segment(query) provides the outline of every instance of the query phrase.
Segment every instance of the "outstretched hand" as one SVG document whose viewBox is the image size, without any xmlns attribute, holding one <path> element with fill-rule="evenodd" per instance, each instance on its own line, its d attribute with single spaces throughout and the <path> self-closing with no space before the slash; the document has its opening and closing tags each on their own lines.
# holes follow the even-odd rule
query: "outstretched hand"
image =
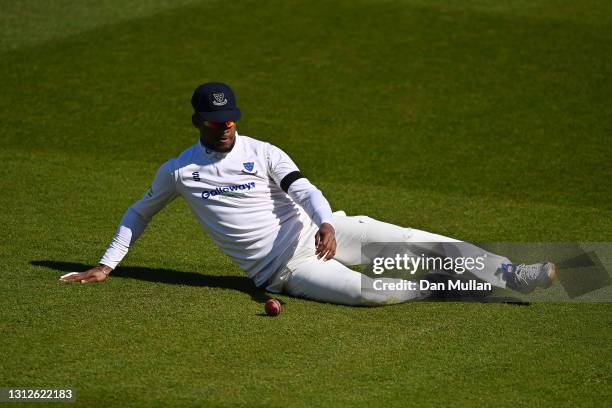
<svg viewBox="0 0 612 408">
<path fill-rule="evenodd" d="M 74 272 L 66 274 L 60 277 L 59 281 L 66 282 L 79 282 L 83 283 L 96 282 L 100 282 L 104 281 L 108 278 L 108 274 L 113 270 L 109 266 L 103 265 L 99 265 L 95 267 L 83 272 L 78 273 Z"/>
<path fill-rule="evenodd" d="M 335 256 L 336 248 L 335 230 L 331 225 L 327 223 L 323 223 L 315 235 L 315 249 L 318 259 L 322 259 L 325 261 L 332 259 Z"/>
</svg>

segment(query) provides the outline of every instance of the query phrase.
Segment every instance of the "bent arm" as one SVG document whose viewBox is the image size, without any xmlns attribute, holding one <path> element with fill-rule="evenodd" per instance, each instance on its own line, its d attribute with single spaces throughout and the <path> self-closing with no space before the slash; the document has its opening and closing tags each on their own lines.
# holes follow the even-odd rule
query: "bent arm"
<svg viewBox="0 0 612 408">
<path fill-rule="evenodd" d="M 283 151 L 271 144 L 268 151 L 268 159 L 271 178 L 275 181 L 280 188 L 284 191 L 299 205 L 303 208 L 312 220 L 319 228 L 315 235 L 315 253 L 319 259 L 328 260 L 332 259 L 335 255 L 336 247 L 335 232 L 332 213 L 330 205 L 321 192 L 304 177 L 295 164 Z"/>
<path fill-rule="evenodd" d="M 303 176 L 296 165 L 286 153 L 274 145 L 269 145 L 268 156 L 270 175 L 277 184 L 284 191 L 299 205 L 303 208 L 313 221 L 319 227 L 325 223 L 329 224 L 333 227 L 333 221 L 332 212 L 329 203 L 320 191 Z"/>
<path fill-rule="evenodd" d="M 321 224 L 326 223 L 334 227 L 332 212 L 329 202 L 326 200 L 321 191 L 314 186 L 307 178 L 299 178 L 291 183 L 287 192 L 295 202 L 299 204 L 306 212 L 317 226 L 321 227 Z"/>
<path fill-rule="evenodd" d="M 130 246 L 136 241 L 146 228 L 148 222 L 141 217 L 131 206 L 125 213 L 122 218 L 115 234 L 109 246 L 100 261 L 100 265 L 105 265 L 113 269 L 118 265 L 128 252 Z"/>
<path fill-rule="evenodd" d="M 175 177 L 174 160 L 169 160 L 160 167 L 151 186 L 141 199 L 131 206 L 124 214 L 113 238 L 109 246 L 100 261 L 100 265 L 105 265 L 113 269 L 118 265 L 125 256 L 129 249 L 144 231 L 152 218 L 156 214 L 172 201 L 177 195 Z"/>
</svg>

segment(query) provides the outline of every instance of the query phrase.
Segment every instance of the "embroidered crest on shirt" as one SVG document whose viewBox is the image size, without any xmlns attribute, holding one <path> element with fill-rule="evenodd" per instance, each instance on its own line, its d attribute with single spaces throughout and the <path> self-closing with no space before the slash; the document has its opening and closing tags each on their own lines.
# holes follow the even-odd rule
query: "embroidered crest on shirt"
<svg viewBox="0 0 612 408">
<path fill-rule="evenodd" d="M 257 171 L 253 171 L 254 167 L 254 162 L 244 162 L 243 165 L 244 169 L 242 171 L 243 174 L 246 174 L 253 175 L 257 174 Z"/>
</svg>

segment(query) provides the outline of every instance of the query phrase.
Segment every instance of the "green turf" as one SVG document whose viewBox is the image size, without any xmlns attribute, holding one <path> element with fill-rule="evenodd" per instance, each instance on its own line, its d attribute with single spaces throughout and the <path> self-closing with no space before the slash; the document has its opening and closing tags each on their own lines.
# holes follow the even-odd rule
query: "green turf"
<svg viewBox="0 0 612 408">
<path fill-rule="evenodd" d="M 527 307 L 493 304 L 425 303 L 379 308 L 353 308 L 321 304 L 282 296 L 286 311 L 276 319 L 260 316 L 264 297 L 207 238 L 180 199 L 159 214 L 109 282 L 98 285 L 60 285 L 58 275 L 98 262 L 124 210 L 146 190 L 158 165 L 198 140 L 190 121 L 189 97 L 196 84 L 217 79 L 233 85 L 243 114 L 239 132 L 282 146 L 337 209 L 473 241 L 612 241 L 612 144 L 609 139 L 612 128 L 612 4 L 604 1 L 368 1 L 180 2 L 107 0 L 90 7 L 63 2 L 0 2 L 0 71 L 1 209 L 0 386 L 77 388 L 77 406 L 309 406 L 518 406 L 609 406 L 611 402 L 610 303 L 535 303 Z"/>
</svg>

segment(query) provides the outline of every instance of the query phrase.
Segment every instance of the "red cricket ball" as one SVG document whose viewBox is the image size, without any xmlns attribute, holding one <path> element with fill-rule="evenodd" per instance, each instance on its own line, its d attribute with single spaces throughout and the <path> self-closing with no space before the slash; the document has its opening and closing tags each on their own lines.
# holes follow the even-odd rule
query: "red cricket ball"
<svg viewBox="0 0 612 408">
<path fill-rule="evenodd" d="M 280 313 L 282 309 L 281 304 L 277 299 L 270 299 L 266 301 L 265 305 L 265 309 L 266 313 L 270 316 L 276 316 Z"/>
</svg>

